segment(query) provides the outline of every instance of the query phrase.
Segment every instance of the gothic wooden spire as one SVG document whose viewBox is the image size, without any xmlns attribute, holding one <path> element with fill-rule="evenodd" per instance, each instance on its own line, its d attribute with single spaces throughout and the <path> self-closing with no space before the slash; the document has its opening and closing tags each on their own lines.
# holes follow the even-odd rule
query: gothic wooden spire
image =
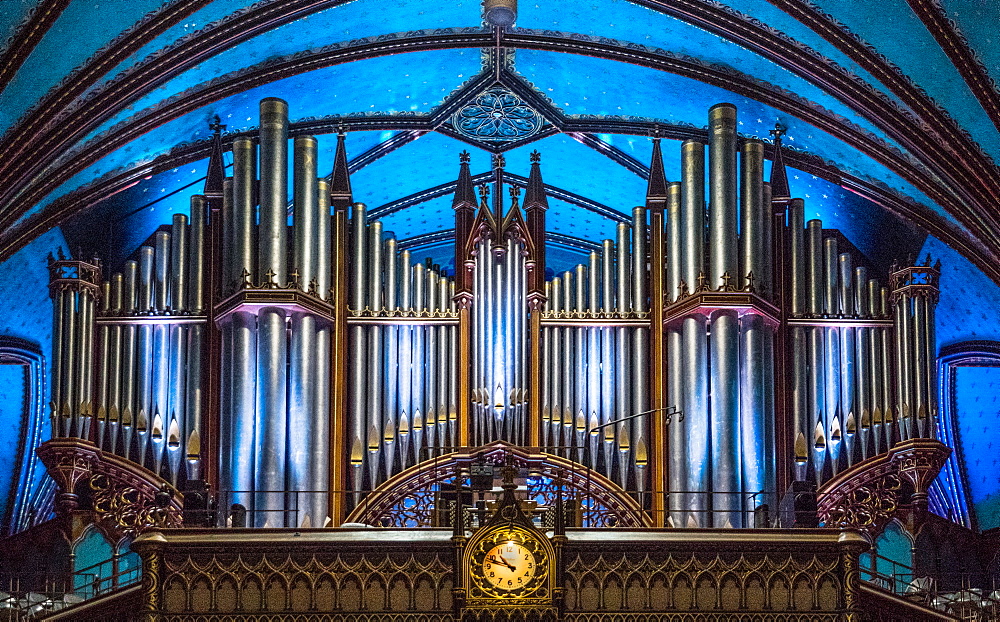
<svg viewBox="0 0 1000 622">
<path fill-rule="evenodd" d="M 544 209 L 548 208 L 546 195 L 540 169 L 540 155 L 537 150 L 530 155 L 531 168 L 527 184 L 526 193 L 523 205 L 525 210 L 534 207 L 538 207 Z"/>
<path fill-rule="evenodd" d="M 467 151 L 463 151 L 460 155 L 460 170 L 453 202 L 453 208 L 467 207 L 474 210 L 477 206 L 476 193 L 470 171 L 470 156 Z"/>
<path fill-rule="evenodd" d="M 653 139 L 653 149 L 650 167 L 646 199 L 646 205 L 647 209 L 655 209 L 664 210 L 667 199 L 667 182 L 665 177 L 659 136 Z"/>
<path fill-rule="evenodd" d="M 221 132 L 226 126 L 220 123 L 220 119 L 217 115 L 209 126 L 213 133 L 212 145 L 205 184 L 203 194 L 209 198 L 221 198 L 223 194 L 223 181 L 225 177 L 225 167 L 223 159 L 223 153 L 221 141 Z"/>
<path fill-rule="evenodd" d="M 351 188 L 345 142 L 345 134 L 341 131 L 338 135 L 334 167 L 330 182 L 331 204 L 335 210 L 346 210 L 353 200 Z"/>
<path fill-rule="evenodd" d="M 790 191 L 781 149 L 782 143 L 781 137 L 785 133 L 787 128 L 777 123 L 775 128 L 769 132 L 774 138 L 774 152 L 770 182 L 771 187 L 772 201 L 786 201 L 790 199 Z"/>
</svg>

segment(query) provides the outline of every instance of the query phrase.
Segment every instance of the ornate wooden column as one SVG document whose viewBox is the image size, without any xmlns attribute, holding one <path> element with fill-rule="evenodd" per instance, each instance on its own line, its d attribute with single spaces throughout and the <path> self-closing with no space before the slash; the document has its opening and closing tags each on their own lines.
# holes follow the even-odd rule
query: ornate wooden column
<svg viewBox="0 0 1000 622">
<path fill-rule="evenodd" d="M 651 345 L 649 355 L 650 385 L 650 402 L 649 407 L 652 412 L 650 440 L 652 458 L 649 463 L 654 523 L 657 527 L 662 527 L 666 520 L 665 492 L 668 488 L 668 454 L 665 410 L 667 406 L 664 367 L 664 273 L 665 257 L 664 234 L 664 212 L 667 200 L 667 185 L 664 172 L 659 138 L 655 137 L 646 200 L 646 208 L 649 214 L 649 280 Z"/>
<path fill-rule="evenodd" d="M 330 439 L 332 451 L 330 458 L 330 516 L 334 525 L 339 525 L 346 515 L 345 494 L 348 482 L 346 428 L 348 424 L 347 391 L 347 316 L 348 310 L 347 253 L 348 233 L 347 211 L 352 200 L 344 133 L 339 133 L 338 138 L 334 169 L 330 185 L 332 214 L 332 242 L 333 250 L 331 288 L 329 299 L 334 308 L 334 325 L 331 341 L 331 367 L 330 398 L 331 412 Z"/>
<path fill-rule="evenodd" d="M 454 299 L 459 315 L 458 340 L 457 416 L 458 430 L 458 445 L 463 447 L 468 446 L 470 435 L 471 355 L 472 348 L 471 335 L 471 308 L 473 303 L 472 278 L 475 264 L 468 255 L 467 246 L 475 218 L 476 196 L 469 168 L 470 155 L 464 150 L 460 156 L 460 172 L 453 205 L 455 213 L 455 294 Z"/>
<path fill-rule="evenodd" d="M 540 155 L 536 150 L 531 153 L 531 167 L 524 204 L 527 220 L 528 234 L 532 242 L 533 254 L 527 262 L 528 274 L 528 292 L 527 297 L 530 317 L 529 332 L 529 445 L 538 447 L 541 443 L 542 410 L 543 402 L 542 392 L 541 313 L 546 301 L 545 292 L 545 272 L 546 268 L 545 245 L 545 214 L 548 206 L 540 170 Z"/>
</svg>

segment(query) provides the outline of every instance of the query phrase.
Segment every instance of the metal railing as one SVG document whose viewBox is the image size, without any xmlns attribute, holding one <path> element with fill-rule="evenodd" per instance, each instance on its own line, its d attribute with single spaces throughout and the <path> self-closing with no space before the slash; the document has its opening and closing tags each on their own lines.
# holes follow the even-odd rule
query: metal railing
<svg viewBox="0 0 1000 622">
<path fill-rule="evenodd" d="M 138 583 L 141 579 L 141 564 L 122 568 L 121 561 L 126 555 L 116 555 L 108 559 L 65 575 L 40 574 L 36 573 L 15 575 L 0 579 L 0 620 L 33 620 L 66 608 Z"/>
</svg>

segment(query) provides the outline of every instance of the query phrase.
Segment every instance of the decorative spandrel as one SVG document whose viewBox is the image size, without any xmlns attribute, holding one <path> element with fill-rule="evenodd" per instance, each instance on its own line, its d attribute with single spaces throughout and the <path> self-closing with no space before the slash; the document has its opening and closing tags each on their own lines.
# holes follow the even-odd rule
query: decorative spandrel
<svg viewBox="0 0 1000 622">
<path fill-rule="evenodd" d="M 503 86 L 496 85 L 488 89 L 457 111 L 452 118 L 454 129 L 464 136 L 479 140 L 495 142 L 519 140 L 533 135 L 539 131 L 544 123 L 542 117 L 515 94 Z"/>
</svg>

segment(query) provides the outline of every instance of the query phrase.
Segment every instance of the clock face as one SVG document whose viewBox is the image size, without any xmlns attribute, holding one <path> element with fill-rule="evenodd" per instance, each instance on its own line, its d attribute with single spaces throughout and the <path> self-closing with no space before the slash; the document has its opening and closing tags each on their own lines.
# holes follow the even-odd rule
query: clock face
<svg viewBox="0 0 1000 622">
<path fill-rule="evenodd" d="M 547 584 L 550 561 L 546 546 L 533 535 L 520 528 L 501 528 L 487 534 L 469 549 L 470 598 L 513 600 L 521 600 L 527 598 L 548 598 Z"/>
<path fill-rule="evenodd" d="M 519 543 L 512 541 L 500 543 L 488 550 L 482 563 L 483 575 L 487 581 L 500 590 L 513 591 L 521 589 L 530 585 L 536 573 L 537 561 L 533 553 Z"/>
</svg>

